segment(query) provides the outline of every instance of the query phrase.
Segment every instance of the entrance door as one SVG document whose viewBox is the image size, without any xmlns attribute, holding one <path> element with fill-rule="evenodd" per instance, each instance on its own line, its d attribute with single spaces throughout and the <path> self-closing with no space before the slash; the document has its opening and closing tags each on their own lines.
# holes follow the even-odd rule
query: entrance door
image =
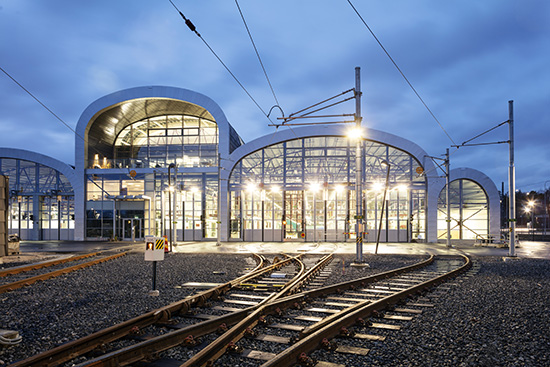
<svg viewBox="0 0 550 367">
<path fill-rule="evenodd" d="M 285 207 L 284 220 L 283 224 L 284 236 L 285 239 L 304 239 L 303 235 L 305 234 L 303 226 L 303 191 L 285 191 L 284 203 Z"/>
<path fill-rule="evenodd" d="M 142 235 L 142 219 L 138 218 L 128 218 L 123 220 L 123 240 L 128 241 L 132 241 L 141 240 L 143 236 Z"/>
</svg>

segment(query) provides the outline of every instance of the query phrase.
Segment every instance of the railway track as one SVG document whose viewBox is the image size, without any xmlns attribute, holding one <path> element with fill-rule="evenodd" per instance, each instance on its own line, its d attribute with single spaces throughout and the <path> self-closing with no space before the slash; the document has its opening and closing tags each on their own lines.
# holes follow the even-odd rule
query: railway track
<svg viewBox="0 0 550 367">
<path fill-rule="evenodd" d="M 126 255 L 129 252 L 122 252 L 111 255 L 96 252 L 93 253 L 70 257 L 42 262 L 25 266 L 16 267 L 5 269 L 0 272 L 0 294 L 5 292 L 12 291 L 16 289 L 59 276 L 88 267 Z"/>
<path fill-rule="evenodd" d="M 177 324 L 186 322 L 180 315 L 188 315 L 197 313 L 196 309 L 211 312 L 211 317 L 218 317 L 217 313 L 227 313 L 226 309 L 231 308 L 229 313 L 233 316 L 224 318 L 225 325 L 232 325 L 246 316 L 246 310 L 248 303 L 259 290 L 271 292 L 275 295 L 296 279 L 306 280 L 315 274 L 308 270 L 300 259 L 303 255 L 275 259 L 273 264 L 269 265 L 264 257 L 256 255 L 258 264 L 256 268 L 244 275 L 225 284 L 221 284 L 184 299 L 103 330 L 99 331 L 88 336 L 62 345 L 58 347 L 15 363 L 11 366 L 57 366 L 67 362 L 73 366 L 75 362 L 90 358 L 81 356 L 89 352 L 97 353 L 100 349 L 104 351 L 108 348 L 119 348 L 129 345 L 138 344 L 144 340 L 164 335 L 170 329 L 178 328 Z M 329 262 L 331 257 L 327 255 L 325 262 Z M 201 322 L 201 318 L 195 318 L 195 322 Z M 240 307 L 244 311 L 236 312 Z M 220 328 L 217 324 L 214 331 Z M 234 292 L 241 294 L 233 296 Z"/>
<path fill-rule="evenodd" d="M 346 346 L 339 346 L 332 340 L 336 337 L 344 337 L 363 345 L 365 340 L 383 341 L 385 337 L 371 330 L 399 330 L 398 321 L 409 321 L 420 308 L 434 306 L 421 299 L 396 308 L 395 305 L 413 295 L 417 295 L 468 268 L 470 264 L 469 258 L 436 259 L 432 258 L 414 265 L 353 281 L 311 290 L 283 298 L 265 305 L 261 311 L 257 310 L 247 318 L 190 358 L 175 365 L 184 366 L 231 366 L 235 365 L 248 366 L 346 366 L 346 364 L 337 364 L 324 361 L 320 362 L 309 355 L 317 349 L 324 349 L 334 353 L 344 353 L 363 355 L 368 353 L 368 348 L 355 346 L 348 342 Z M 170 365 L 172 361 L 167 360 L 163 363 L 156 362 L 155 366 Z M 360 332 L 353 331 L 352 327 L 361 328 Z M 389 314 L 383 314 L 388 309 Z"/>
<path fill-rule="evenodd" d="M 333 362 L 328 362 L 333 354 L 345 353 L 359 355 L 369 353 L 364 343 L 383 342 L 385 333 L 399 329 L 399 323 L 408 321 L 424 308 L 434 306 L 422 298 L 420 294 L 471 267 L 469 259 L 456 257 L 430 258 L 414 265 L 343 283 L 327 286 L 320 284 L 330 275 L 326 268 L 332 258 L 332 254 L 323 258 L 299 255 L 275 261 L 272 265 L 266 267 L 265 258 L 258 258 L 258 267 L 242 277 L 196 294 L 180 301 L 11 365 L 13 366 L 48 366 L 67 365 L 90 366 L 121 366 L 125 365 L 148 366 L 314 366 L 346 366 Z M 335 344 L 336 339 L 344 339 L 344 344 Z"/>
</svg>

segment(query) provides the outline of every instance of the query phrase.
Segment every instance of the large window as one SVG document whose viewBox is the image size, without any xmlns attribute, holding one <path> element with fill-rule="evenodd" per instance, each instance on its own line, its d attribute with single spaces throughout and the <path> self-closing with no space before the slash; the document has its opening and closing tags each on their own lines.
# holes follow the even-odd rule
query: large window
<svg viewBox="0 0 550 367">
<path fill-rule="evenodd" d="M 451 239 L 462 239 L 473 240 L 487 237 L 489 224 L 488 207 L 488 201 L 486 193 L 480 185 L 473 181 L 465 179 L 461 179 L 450 182 L 450 197 Z M 446 188 L 444 188 L 439 195 L 438 206 L 438 238 L 442 239 L 446 238 L 447 234 L 446 215 L 447 217 Z"/>
<path fill-rule="evenodd" d="M 0 163 L 0 174 L 9 176 L 10 194 L 10 216 L 8 220 L 9 232 L 19 234 L 22 239 L 31 240 L 67 240 L 72 239 L 74 226 L 74 194 L 73 189 L 69 181 L 63 174 L 56 170 L 38 163 L 19 159 L 1 158 Z"/>
<path fill-rule="evenodd" d="M 355 143 L 344 137 L 328 136 L 298 139 L 276 144 L 251 153 L 235 165 L 230 177 L 230 209 L 231 237 L 251 241 L 297 239 L 309 241 L 344 241 L 355 237 L 356 206 L 355 193 Z M 380 143 L 364 141 L 362 154 L 363 178 L 361 185 L 364 200 L 362 216 L 366 225 L 365 239 L 374 241 L 382 220 L 381 241 L 408 241 L 425 239 L 425 178 L 417 173 L 421 171 L 419 162 L 408 153 Z M 384 212 L 382 217 L 382 203 L 385 184 L 386 168 L 380 164 L 383 160 L 390 163 L 390 174 Z"/>
<path fill-rule="evenodd" d="M 180 167 L 201 167 L 217 165 L 217 156 L 218 130 L 215 122 L 202 118 L 184 115 L 163 115 L 142 120 L 125 127 L 117 136 L 114 147 L 114 162 L 108 162 L 109 167 L 166 167 L 171 163 L 175 163 Z M 103 167 L 103 162 L 99 160 L 92 165 Z"/>
</svg>

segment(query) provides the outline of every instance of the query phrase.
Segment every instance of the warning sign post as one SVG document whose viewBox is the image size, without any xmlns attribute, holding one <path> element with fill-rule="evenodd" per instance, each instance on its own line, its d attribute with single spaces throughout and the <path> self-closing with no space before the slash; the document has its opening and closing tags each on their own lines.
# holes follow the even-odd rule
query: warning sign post
<svg viewBox="0 0 550 367">
<path fill-rule="evenodd" d="M 164 238 L 151 236 L 146 236 L 145 239 L 146 246 L 145 251 L 145 261 L 160 261 L 164 260 L 165 247 L 164 242 Z"/>
<path fill-rule="evenodd" d="M 165 242 L 163 237 L 145 236 L 145 261 L 153 261 L 153 270 L 152 289 L 149 293 L 149 295 L 158 296 L 160 292 L 156 288 L 156 283 L 157 261 L 164 261 L 165 246 Z"/>
</svg>

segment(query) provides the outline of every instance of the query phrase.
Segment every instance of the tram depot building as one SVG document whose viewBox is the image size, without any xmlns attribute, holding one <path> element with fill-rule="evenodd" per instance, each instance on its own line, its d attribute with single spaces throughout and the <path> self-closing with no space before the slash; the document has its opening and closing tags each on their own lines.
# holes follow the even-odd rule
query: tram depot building
<svg viewBox="0 0 550 367">
<path fill-rule="evenodd" d="M 355 159 L 356 143 L 347 136 L 346 125 L 319 125 L 283 130 L 244 143 L 216 103 L 206 96 L 186 89 L 155 86 L 126 89 L 103 97 L 90 104 L 81 116 L 75 132 L 75 167 L 47 156 L 26 150 L 0 148 L 0 174 L 9 177 L 9 213 L 7 218 L 9 234 L 19 234 L 22 240 L 141 240 L 147 235 L 165 236 L 171 228 L 174 241 L 276 241 L 336 242 L 355 241 L 356 203 L 356 187 L 361 190 L 365 242 L 375 242 L 380 228 L 380 242 L 435 242 L 447 237 L 446 178 L 438 176 L 435 166 L 424 150 L 412 142 L 389 133 L 369 129 L 362 142 L 362 182 L 356 186 Z M 457 168 L 450 171 L 451 239 L 473 240 L 500 235 L 500 198 L 495 184 L 484 173 L 468 168 Z"/>
</svg>

